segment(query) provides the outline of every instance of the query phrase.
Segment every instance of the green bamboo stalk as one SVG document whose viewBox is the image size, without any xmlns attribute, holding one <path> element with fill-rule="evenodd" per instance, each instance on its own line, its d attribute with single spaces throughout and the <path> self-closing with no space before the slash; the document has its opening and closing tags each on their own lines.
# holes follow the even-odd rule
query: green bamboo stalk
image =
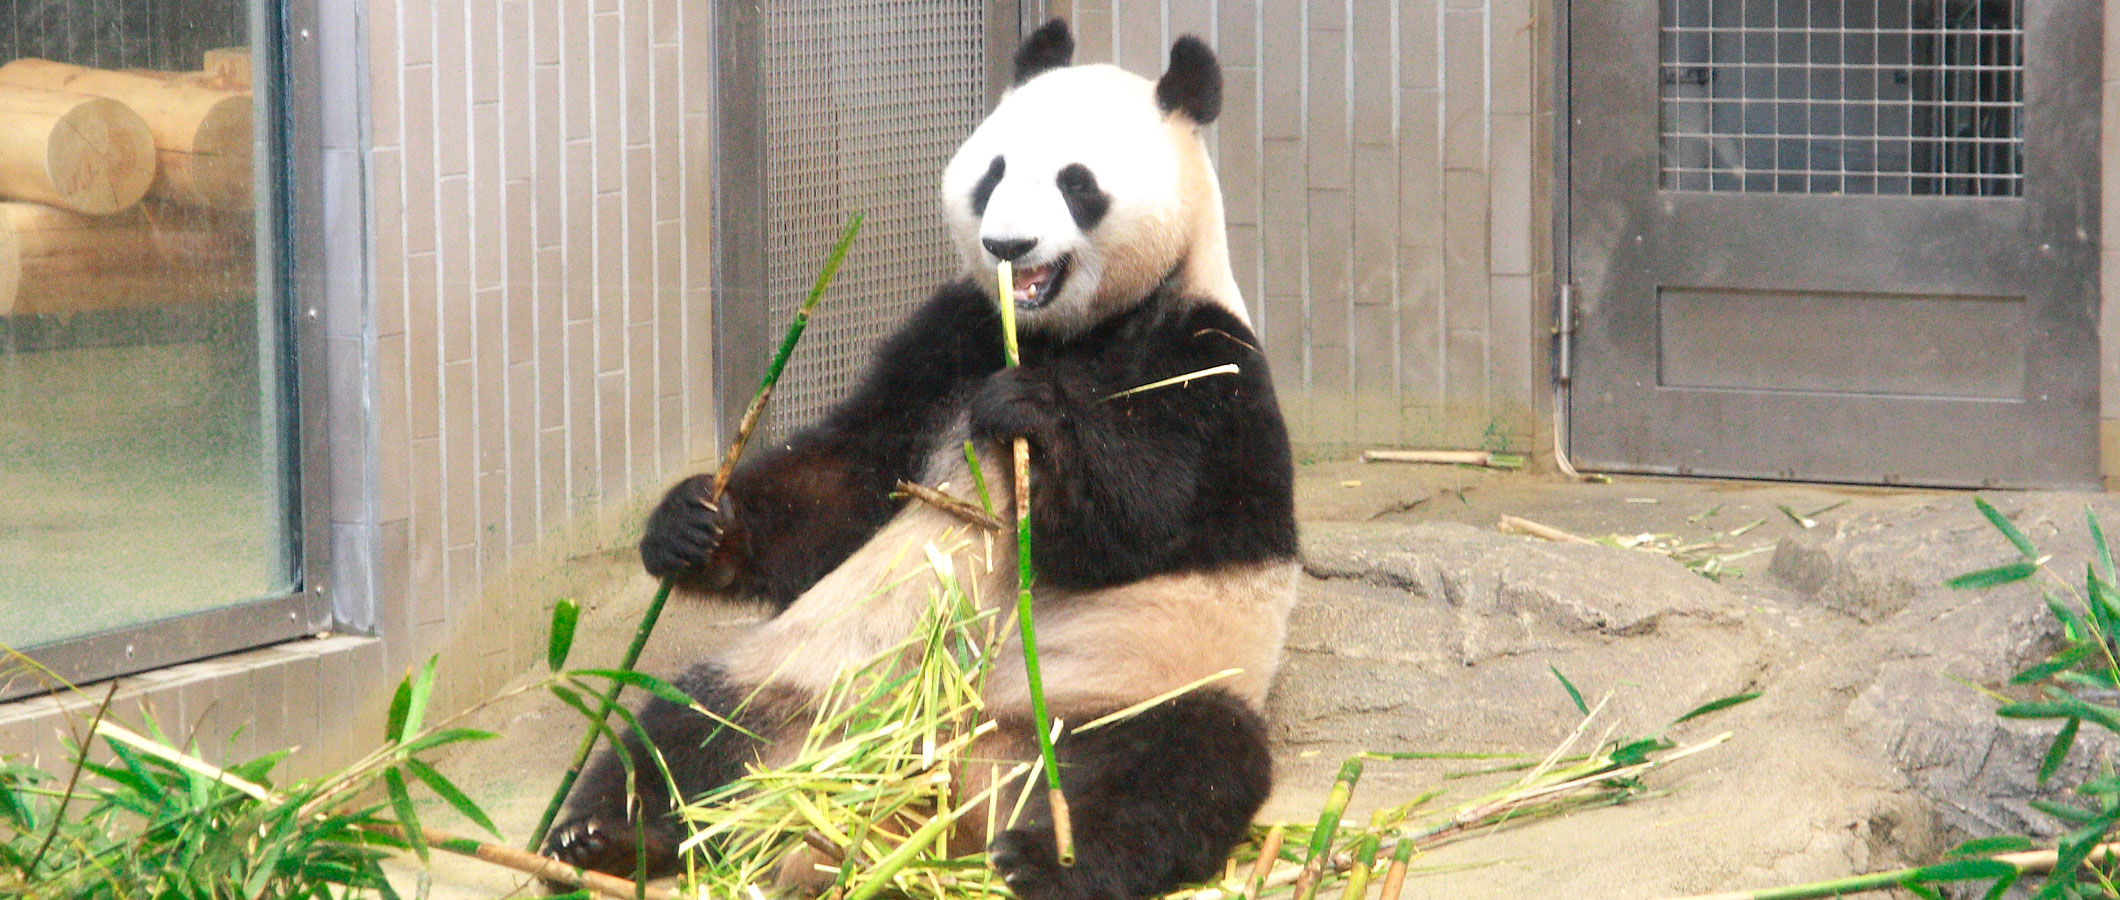
<svg viewBox="0 0 2120 900">
<path fill-rule="evenodd" d="M 1294 900 L 1314 900 L 1326 866 L 1330 863 L 1330 849 L 1339 829 L 1339 824 L 1363 769 L 1363 758 L 1359 754 L 1346 760 L 1338 774 L 1322 809 L 1307 850 L 1304 866 L 1293 891 Z"/>
<path fill-rule="evenodd" d="M 1028 441 L 1020 436 L 1013 441 L 1015 505 L 1016 509 L 1018 586 L 1017 609 L 1036 736 L 1046 778 L 1055 831 L 1057 859 L 1062 866 L 1073 866 L 1075 858 L 1070 812 L 1061 784 L 1037 651 L 1032 604 L 1033 565 L 1031 547 Z M 1002 261 L 997 266 L 999 304 L 1003 326 L 1006 363 L 1011 368 L 1021 365 L 1013 299 L 1013 274 L 1010 262 Z"/>
<path fill-rule="evenodd" d="M 811 316 L 838 271 L 866 217 L 857 210 L 849 218 L 804 301 L 797 310 L 771 360 L 759 386 L 740 421 L 735 435 L 716 473 L 706 501 L 712 503 L 722 496 L 755 426 Z M 570 764 L 525 846 L 526 851 L 538 851 L 600 738 L 603 725 L 624 684 L 614 679 L 600 697 L 597 722 L 590 723 Z M 617 669 L 632 671 L 653 631 L 674 586 L 674 580 L 665 577 L 643 615 Z"/>
<path fill-rule="evenodd" d="M 1342 895 L 1342 900 L 1366 900 L 1369 883 L 1373 873 L 1380 842 L 1379 830 L 1382 826 L 1373 819 L 1371 831 L 1362 836 L 1356 850 L 1354 864 L 1349 873 L 1349 877 Z"/>
</svg>

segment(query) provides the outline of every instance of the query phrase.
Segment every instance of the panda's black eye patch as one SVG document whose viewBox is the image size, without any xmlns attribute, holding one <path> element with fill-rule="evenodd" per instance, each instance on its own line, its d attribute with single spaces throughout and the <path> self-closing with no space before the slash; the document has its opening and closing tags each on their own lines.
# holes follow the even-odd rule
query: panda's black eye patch
<svg viewBox="0 0 2120 900">
<path fill-rule="evenodd" d="M 1005 162 L 1004 157 L 997 155 L 992 161 L 984 174 L 975 185 L 970 199 L 974 216 L 983 216 L 992 194 L 1003 177 L 1005 170 Z"/>
<path fill-rule="evenodd" d="M 1056 176 L 1056 183 L 1077 227 L 1086 232 L 1094 228 L 1109 210 L 1110 198 L 1100 189 L 1093 173 L 1081 164 L 1075 163 L 1062 168 Z"/>
</svg>

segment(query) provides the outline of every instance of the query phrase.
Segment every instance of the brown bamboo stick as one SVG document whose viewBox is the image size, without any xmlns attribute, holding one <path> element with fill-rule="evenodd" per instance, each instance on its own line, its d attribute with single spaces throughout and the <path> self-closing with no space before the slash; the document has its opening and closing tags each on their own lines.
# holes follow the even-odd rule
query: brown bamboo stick
<svg viewBox="0 0 2120 900">
<path fill-rule="evenodd" d="M 969 523 L 994 532 L 1002 531 L 1006 527 L 999 519 L 987 513 L 979 507 L 930 487 L 901 479 L 897 484 L 897 490 L 919 501 L 958 517 Z"/>
<path fill-rule="evenodd" d="M 1499 517 L 1497 529 L 1502 532 L 1528 535 L 1555 542 L 1568 543 L 1595 544 L 1594 541 L 1554 527 L 1526 519 L 1505 514 Z"/>
</svg>

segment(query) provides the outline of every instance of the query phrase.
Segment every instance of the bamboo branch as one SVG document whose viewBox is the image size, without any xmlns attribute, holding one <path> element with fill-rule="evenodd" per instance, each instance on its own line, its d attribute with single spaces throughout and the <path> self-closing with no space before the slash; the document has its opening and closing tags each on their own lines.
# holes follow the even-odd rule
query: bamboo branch
<svg viewBox="0 0 2120 900">
<path fill-rule="evenodd" d="M 1005 526 L 1000 520 L 974 505 L 951 496 L 941 491 L 914 482 L 902 480 L 897 483 L 897 490 L 913 498 L 959 518 L 969 523 L 991 531 L 1002 531 Z"/>
<path fill-rule="evenodd" d="M 1806 900 L 1839 896 L 1844 894 L 1903 886 L 1911 881 L 1918 882 L 1925 867 L 1915 867 L 1798 885 L 1749 891 L 1724 892 L 1689 896 L 1672 900 Z M 2051 873 L 2058 862 L 2058 851 L 2051 849 L 2002 854 L 1983 858 L 2015 867 L 2019 875 L 2037 875 Z M 2085 860 L 2086 864 L 2120 860 L 2120 843 L 2106 843 L 2093 848 Z"/>
<path fill-rule="evenodd" d="M 864 213 L 856 212 L 850 216 L 808 295 L 793 317 L 751 401 L 745 411 L 704 502 L 713 503 L 721 497 L 770 396 L 809 319 L 844 260 L 864 220 Z M 615 705 L 624 683 L 614 680 L 602 694 L 597 709 L 598 721 L 590 723 L 577 747 L 577 751 L 524 847 L 528 852 L 538 851 L 600 738 L 610 708 Z M 664 578 L 643 615 L 617 669 L 631 671 L 637 663 L 673 589 L 674 579 Z"/>
<path fill-rule="evenodd" d="M 1551 526 L 1510 515 L 1501 515 L 1496 528 L 1502 532 L 1528 535 L 1555 542 L 1593 544 L 1597 542 Z"/>
<path fill-rule="evenodd" d="M 682 900 L 676 892 L 660 888 L 644 887 L 632 881 L 574 867 L 548 857 L 450 834 L 433 828 L 421 828 L 420 840 L 431 848 L 486 861 L 540 878 L 580 887 L 613 897 L 644 897 L 650 900 Z M 113 722 L 102 719 L 91 731 L 228 787 L 263 804 L 286 803 L 286 798 L 273 790 L 240 777 L 202 759 L 136 733 Z M 402 827 L 393 825 L 363 825 L 363 830 L 410 841 Z"/>
<path fill-rule="evenodd" d="M 1070 813 L 1060 780 L 1036 645 L 1031 591 L 1034 575 L 1031 551 L 1029 448 L 1027 438 L 1018 437 L 1013 440 L 1014 494 L 1017 530 L 1018 616 L 1035 731 L 1048 785 L 1048 800 L 1052 813 L 1058 863 L 1072 867 L 1075 857 Z M 1013 298 L 1013 272 L 1008 260 L 997 264 L 998 298 L 1003 326 L 1006 363 L 1011 368 L 1021 365 Z"/>
</svg>

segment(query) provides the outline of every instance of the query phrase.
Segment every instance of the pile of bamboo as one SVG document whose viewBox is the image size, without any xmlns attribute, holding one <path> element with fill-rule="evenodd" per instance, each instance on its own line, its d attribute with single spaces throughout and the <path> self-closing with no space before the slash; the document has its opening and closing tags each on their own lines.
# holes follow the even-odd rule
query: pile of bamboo
<svg viewBox="0 0 2120 900">
<path fill-rule="evenodd" d="M 96 69 L 28 57 L 0 64 L 0 316 L 59 313 L 128 305 L 170 303 L 221 296 L 251 282 L 253 171 L 252 99 L 248 50 L 237 48 L 207 51 L 198 72 Z"/>
</svg>

